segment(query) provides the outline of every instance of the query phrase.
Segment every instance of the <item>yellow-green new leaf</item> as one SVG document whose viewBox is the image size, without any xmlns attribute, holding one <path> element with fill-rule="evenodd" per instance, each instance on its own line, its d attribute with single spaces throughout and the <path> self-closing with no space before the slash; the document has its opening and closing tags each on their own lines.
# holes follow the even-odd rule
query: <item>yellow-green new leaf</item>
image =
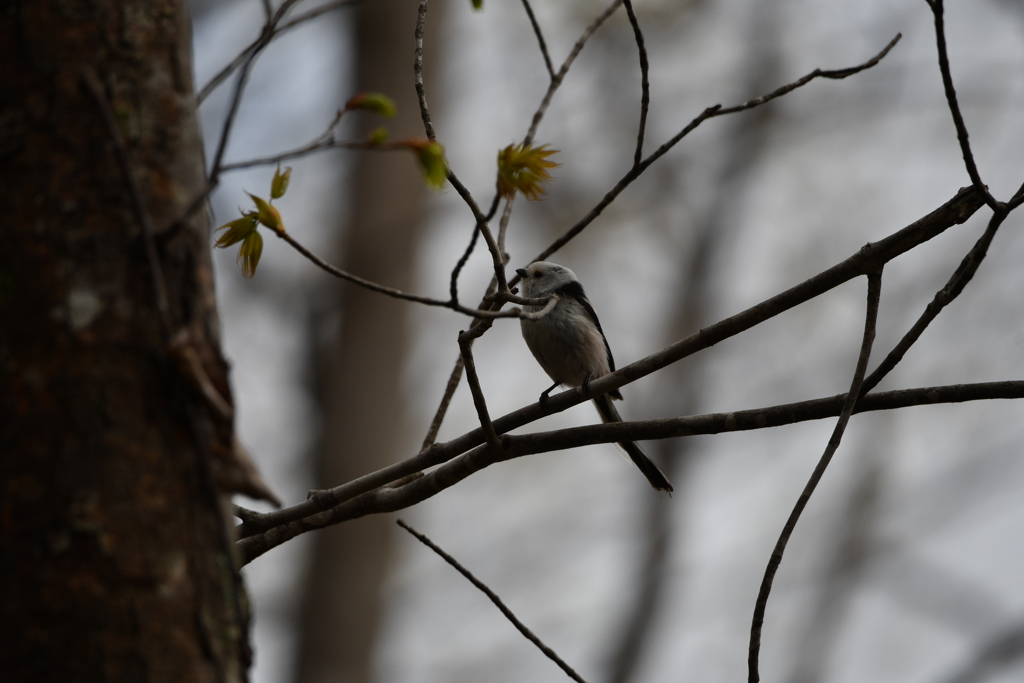
<svg viewBox="0 0 1024 683">
<path fill-rule="evenodd" d="M 472 4 L 474 10 L 478 11 L 482 10 L 483 6 L 483 0 L 471 0 Z"/>
<path fill-rule="evenodd" d="M 277 199 L 283 196 L 286 192 L 289 184 L 292 168 L 288 166 L 282 174 L 281 170 L 279 165 L 272 180 L 271 193 L 271 199 Z"/>
<path fill-rule="evenodd" d="M 283 233 L 284 229 L 280 214 L 277 209 L 265 200 L 257 196 L 247 193 L 252 198 L 256 205 L 258 210 L 257 216 L 260 223 L 276 232 Z"/>
<path fill-rule="evenodd" d="M 242 243 L 239 253 L 238 260 L 241 265 L 244 277 L 249 278 L 253 277 L 259 262 L 263 248 L 263 240 L 261 235 L 257 229 L 249 234 Z"/>
<path fill-rule="evenodd" d="M 372 92 L 364 92 L 356 95 L 346 104 L 346 110 L 351 110 L 360 109 L 370 111 L 389 118 L 394 117 L 397 112 L 397 108 L 392 99 L 382 93 Z"/>
<path fill-rule="evenodd" d="M 221 248 L 225 248 L 233 245 L 243 240 L 253 231 L 257 228 L 258 219 L 256 213 L 247 213 L 240 218 L 230 222 L 217 228 L 217 232 L 224 231 L 215 242 L 215 246 Z"/>
<path fill-rule="evenodd" d="M 448 173 L 448 169 L 444 154 L 444 147 L 437 142 L 425 139 L 412 139 L 404 142 L 405 146 L 414 151 L 417 155 L 420 167 L 426 181 L 429 185 L 437 189 L 443 188 Z"/>
<path fill-rule="evenodd" d="M 512 144 L 498 152 L 498 170 L 497 185 L 498 191 L 505 199 L 512 199 L 518 191 L 529 200 L 534 201 L 541 199 L 546 193 L 543 184 L 551 180 L 548 170 L 559 165 L 547 158 L 559 151 L 550 149 L 545 145 L 537 146 Z"/>
</svg>

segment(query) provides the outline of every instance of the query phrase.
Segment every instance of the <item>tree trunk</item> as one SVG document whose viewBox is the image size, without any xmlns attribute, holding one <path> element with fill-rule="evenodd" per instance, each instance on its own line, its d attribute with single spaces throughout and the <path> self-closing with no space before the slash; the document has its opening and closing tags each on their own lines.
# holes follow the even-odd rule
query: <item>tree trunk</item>
<svg viewBox="0 0 1024 683">
<path fill-rule="evenodd" d="M 214 475 L 233 447 L 227 369 L 219 350 L 206 224 L 202 213 L 175 230 L 167 230 L 205 186 L 193 95 L 190 20 L 182 0 L 41 1 L 6 2 L 0 17 L 0 207 L 0 541 L 0 670 L 5 681 L 244 681 L 249 659 L 245 601 L 232 556 L 229 523 Z M 196 389 L 199 377 L 221 400 L 220 411 Z M 157 228 L 149 251 L 143 226 L 146 218 Z"/>
</svg>

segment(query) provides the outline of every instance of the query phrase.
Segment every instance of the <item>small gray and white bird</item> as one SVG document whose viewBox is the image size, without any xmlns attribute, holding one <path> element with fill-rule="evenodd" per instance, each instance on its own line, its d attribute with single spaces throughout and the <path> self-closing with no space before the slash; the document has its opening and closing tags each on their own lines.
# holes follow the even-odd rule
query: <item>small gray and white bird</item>
<svg viewBox="0 0 1024 683">
<path fill-rule="evenodd" d="M 540 298 L 555 294 L 560 298 L 552 311 L 539 320 L 521 319 L 522 335 L 537 361 L 555 383 L 540 395 L 543 402 L 558 385 L 578 387 L 615 370 L 613 356 L 595 312 L 574 272 L 563 266 L 548 262 L 539 261 L 516 271 L 521 278 L 521 295 L 527 298 Z M 635 442 L 619 442 L 622 448 L 655 489 L 671 492 L 674 488 L 657 466 Z M 617 389 L 592 399 L 604 423 L 622 421 L 611 399 L 622 400 L 622 395 Z M 526 306 L 525 311 L 534 312 L 542 308 Z"/>
</svg>

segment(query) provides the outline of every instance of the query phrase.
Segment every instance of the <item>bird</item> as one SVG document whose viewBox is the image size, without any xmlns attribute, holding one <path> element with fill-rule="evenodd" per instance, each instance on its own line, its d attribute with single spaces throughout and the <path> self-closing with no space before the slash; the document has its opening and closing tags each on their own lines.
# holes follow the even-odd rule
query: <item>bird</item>
<svg viewBox="0 0 1024 683">
<path fill-rule="evenodd" d="M 558 297 L 558 301 L 548 314 L 537 320 L 521 318 L 521 329 L 524 340 L 538 363 L 555 383 L 539 397 L 542 404 L 546 402 L 551 391 L 561 385 L 586 388 L 589 382 L 616 370 L 612 353 L 595 311 L 575 273 L 568 268 L 551 262 L 538 261 L 515 271 L 521 279 L 522 296 L 528 298 Z M 672 492 L 673 488 L 665 475 L 635 442 L 625 441 L 618 444 L 656 490 Z M 592 399 L 604 423 L 623 421 L 611 400 L 622 400 L 622 394 L 616 389 Z M 543 306 L 523 306 L 527 312 L 538 312 Z"/>
</svg>

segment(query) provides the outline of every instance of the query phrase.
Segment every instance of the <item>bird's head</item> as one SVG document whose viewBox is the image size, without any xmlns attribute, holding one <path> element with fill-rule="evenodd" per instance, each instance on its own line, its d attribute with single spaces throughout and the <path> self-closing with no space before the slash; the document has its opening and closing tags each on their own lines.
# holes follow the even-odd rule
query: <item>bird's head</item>
<svg viewBox="0 0 1024 683">
<path fill-rule="evenodd" d="M 570 282 L 576 282 L 577 278 L 573 271 L 563 266 L 549 262 L 540 261 L 530 264 L 526 269 L 522 268 L 515 270 L 521 279 L 521 285 L 522 296 L 529 298 L 536 298 L 549 293 Z"/>
</svg>

